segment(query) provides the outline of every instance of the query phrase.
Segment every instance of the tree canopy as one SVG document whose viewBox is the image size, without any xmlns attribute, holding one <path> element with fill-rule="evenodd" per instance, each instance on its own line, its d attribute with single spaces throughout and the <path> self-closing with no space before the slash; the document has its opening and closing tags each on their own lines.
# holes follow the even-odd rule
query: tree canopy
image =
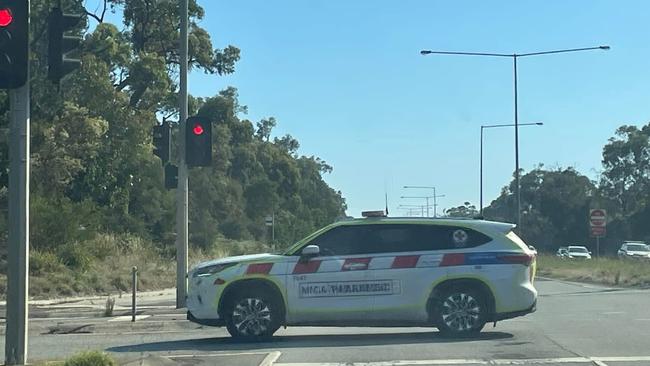
<svg viewBox="0 0 650 366">
<path fill-rule="evenodd" d="M 82 67 L 63 80 L 59 88 L 47 80 L 47 14 L 57 1 L 45 0 L 31 3 L 32 137 L 31 234 L 33 248 L 56 251 L 66 244 L 82 240 L 97 233 L 127 233 L 151 240 L 169 252 L 173 252 L 175 207 L 173 191 L 164 190 L 161 161 L 152 154 L 152 127 L 164 120 L 175 124 L 178 118 L 179 40 L 180 19 L 176 2 L 150 0 L 107 0 L 97 13 L 83 7 L 84 1 L 64 1 L 64 12 L 89 14 L 76 31 L 84 37 L 80 53 Z M 276 218 L 276 240 L 282 244 L 288 244 L 343 215 L 346 206 L 341 194 L 327 185 L 322 176 L 333 169 L 317 156 L 300 156 L 298 141 L 289 135 L 272 138 L 277 122 L 272 116 L 255 122 L 245 119 L 247 108 L 240 104 L 236 88 L 229 86 L 210 98 L 190 96 L 190 113 L 206 117 L 213 125 L 213 166 L 190 169 L 190 245 L 211 248 L 217 238 L 268 240 L 264 217 L 273 213 Z M 235 72 L 241 51 L 233 45 L 215 47 L 207 31 L 197 24 L 206 14 L 196 1 L 190 0 L 189 68 L 217 77 Z M 0 198 L 6 208 L 8 158 L 7 143 L 0 143 Z M 0 90 L 0 124 L 8 124 L 8 94 Z M 122 16 L 122 25 L 105 22 L 105 13 L 116 9 Z M 7 233 L 3 219 L 2 232 Z"/>
</svg>

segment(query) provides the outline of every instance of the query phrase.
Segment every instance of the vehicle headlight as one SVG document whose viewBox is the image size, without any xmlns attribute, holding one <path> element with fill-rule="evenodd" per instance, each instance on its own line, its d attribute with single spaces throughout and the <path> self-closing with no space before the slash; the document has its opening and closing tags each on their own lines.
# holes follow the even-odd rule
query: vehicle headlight
<svg viewBox="0 0 650 366">
<path fill-rule="evenodd" d="M 193 276 L 194 277 L 204 277 L 212 275 L 220 272 L 227 268 L 237 265 L 239 263 L 227 263 L 223 264 L 219 264 L 211 265 L 204 267 L 202 267 L 194 271 Z"/>
</svg>

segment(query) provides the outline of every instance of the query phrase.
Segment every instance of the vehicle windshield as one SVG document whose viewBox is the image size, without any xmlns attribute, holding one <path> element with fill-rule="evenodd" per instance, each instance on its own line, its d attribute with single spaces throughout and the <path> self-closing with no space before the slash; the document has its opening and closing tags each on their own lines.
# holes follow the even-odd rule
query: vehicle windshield
<svg viewBox="0 0 650 366">
<path fill-rule="evenodd" d="M 588 250 L 586 248 L 580 247 L 569 247 L 569 252 L 580 253 L 588 253 Z"/>
<path fill-rule="evenodd" d="M 648 245 L 642 244 L 628 244 L 627 246 L 627 250 L 629 251 L 633 251 L 646 252 L 650 251 L 650 247 Z"/>
</svg>

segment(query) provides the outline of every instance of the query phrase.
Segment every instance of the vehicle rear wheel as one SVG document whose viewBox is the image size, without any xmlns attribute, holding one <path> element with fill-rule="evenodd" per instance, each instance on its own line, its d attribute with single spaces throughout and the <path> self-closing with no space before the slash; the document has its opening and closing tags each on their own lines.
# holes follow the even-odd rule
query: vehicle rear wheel
<svg viewBox="0 0 650 366">
<path fill-rule="evenodd" d="M 465 337 L 477 335 L 483 328 L 487 320 L 488 309 L 486 303 L 485 298 L 481 292 L 470 288 L 453 288 L 442 293 L 437 304 L 436 317 L 436 323 L 439 330 L 444 336 L 455 337 Z"/>
<path fill-rule="evenodd" d="M 280 307 L 276 298 L 265 291 L 251 291 L 248 290 L 235 293 L 229 304 L 226 316 L 226 326 L 228 331 L 232 337 L 244 340 L 262 340 L 270 337 L 280 328 Z"/>
</svg>

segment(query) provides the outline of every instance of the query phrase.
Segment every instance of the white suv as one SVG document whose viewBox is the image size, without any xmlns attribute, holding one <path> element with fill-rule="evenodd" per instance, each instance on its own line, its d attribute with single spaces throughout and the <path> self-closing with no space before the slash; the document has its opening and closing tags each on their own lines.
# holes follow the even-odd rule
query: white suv
<svg viewBox="0 0 650 366">
<path fill-rule="evenodd" d="M 619 258 L 626 258 L 639 259 L 650 260 L 650 247 L 643 242 L 639 242 L 625 241 L 622 245 L 618 252 Z"/>
<path fill-rule="evenodd" d="M 513 231 L 515 225 L 479 220 L 427 219 L 374 217 L 337 222 L 320 230 L 294 245 L 283 254 L 262 254 L 225 258 L 199 264 L 189 272 L 188 319 L 199 324 L 220 326 L 225 325 L 232 336 L 255 339 L 271 336 L 280 326 L 292 325 L 385 326 L 435 326 L 445 335 L 462 336 L 478 333 L 486 323 L 521 316 L 535 311 L 537 292 L 533 285 L 535 269 L 535 255 Z"/>
</svg>

